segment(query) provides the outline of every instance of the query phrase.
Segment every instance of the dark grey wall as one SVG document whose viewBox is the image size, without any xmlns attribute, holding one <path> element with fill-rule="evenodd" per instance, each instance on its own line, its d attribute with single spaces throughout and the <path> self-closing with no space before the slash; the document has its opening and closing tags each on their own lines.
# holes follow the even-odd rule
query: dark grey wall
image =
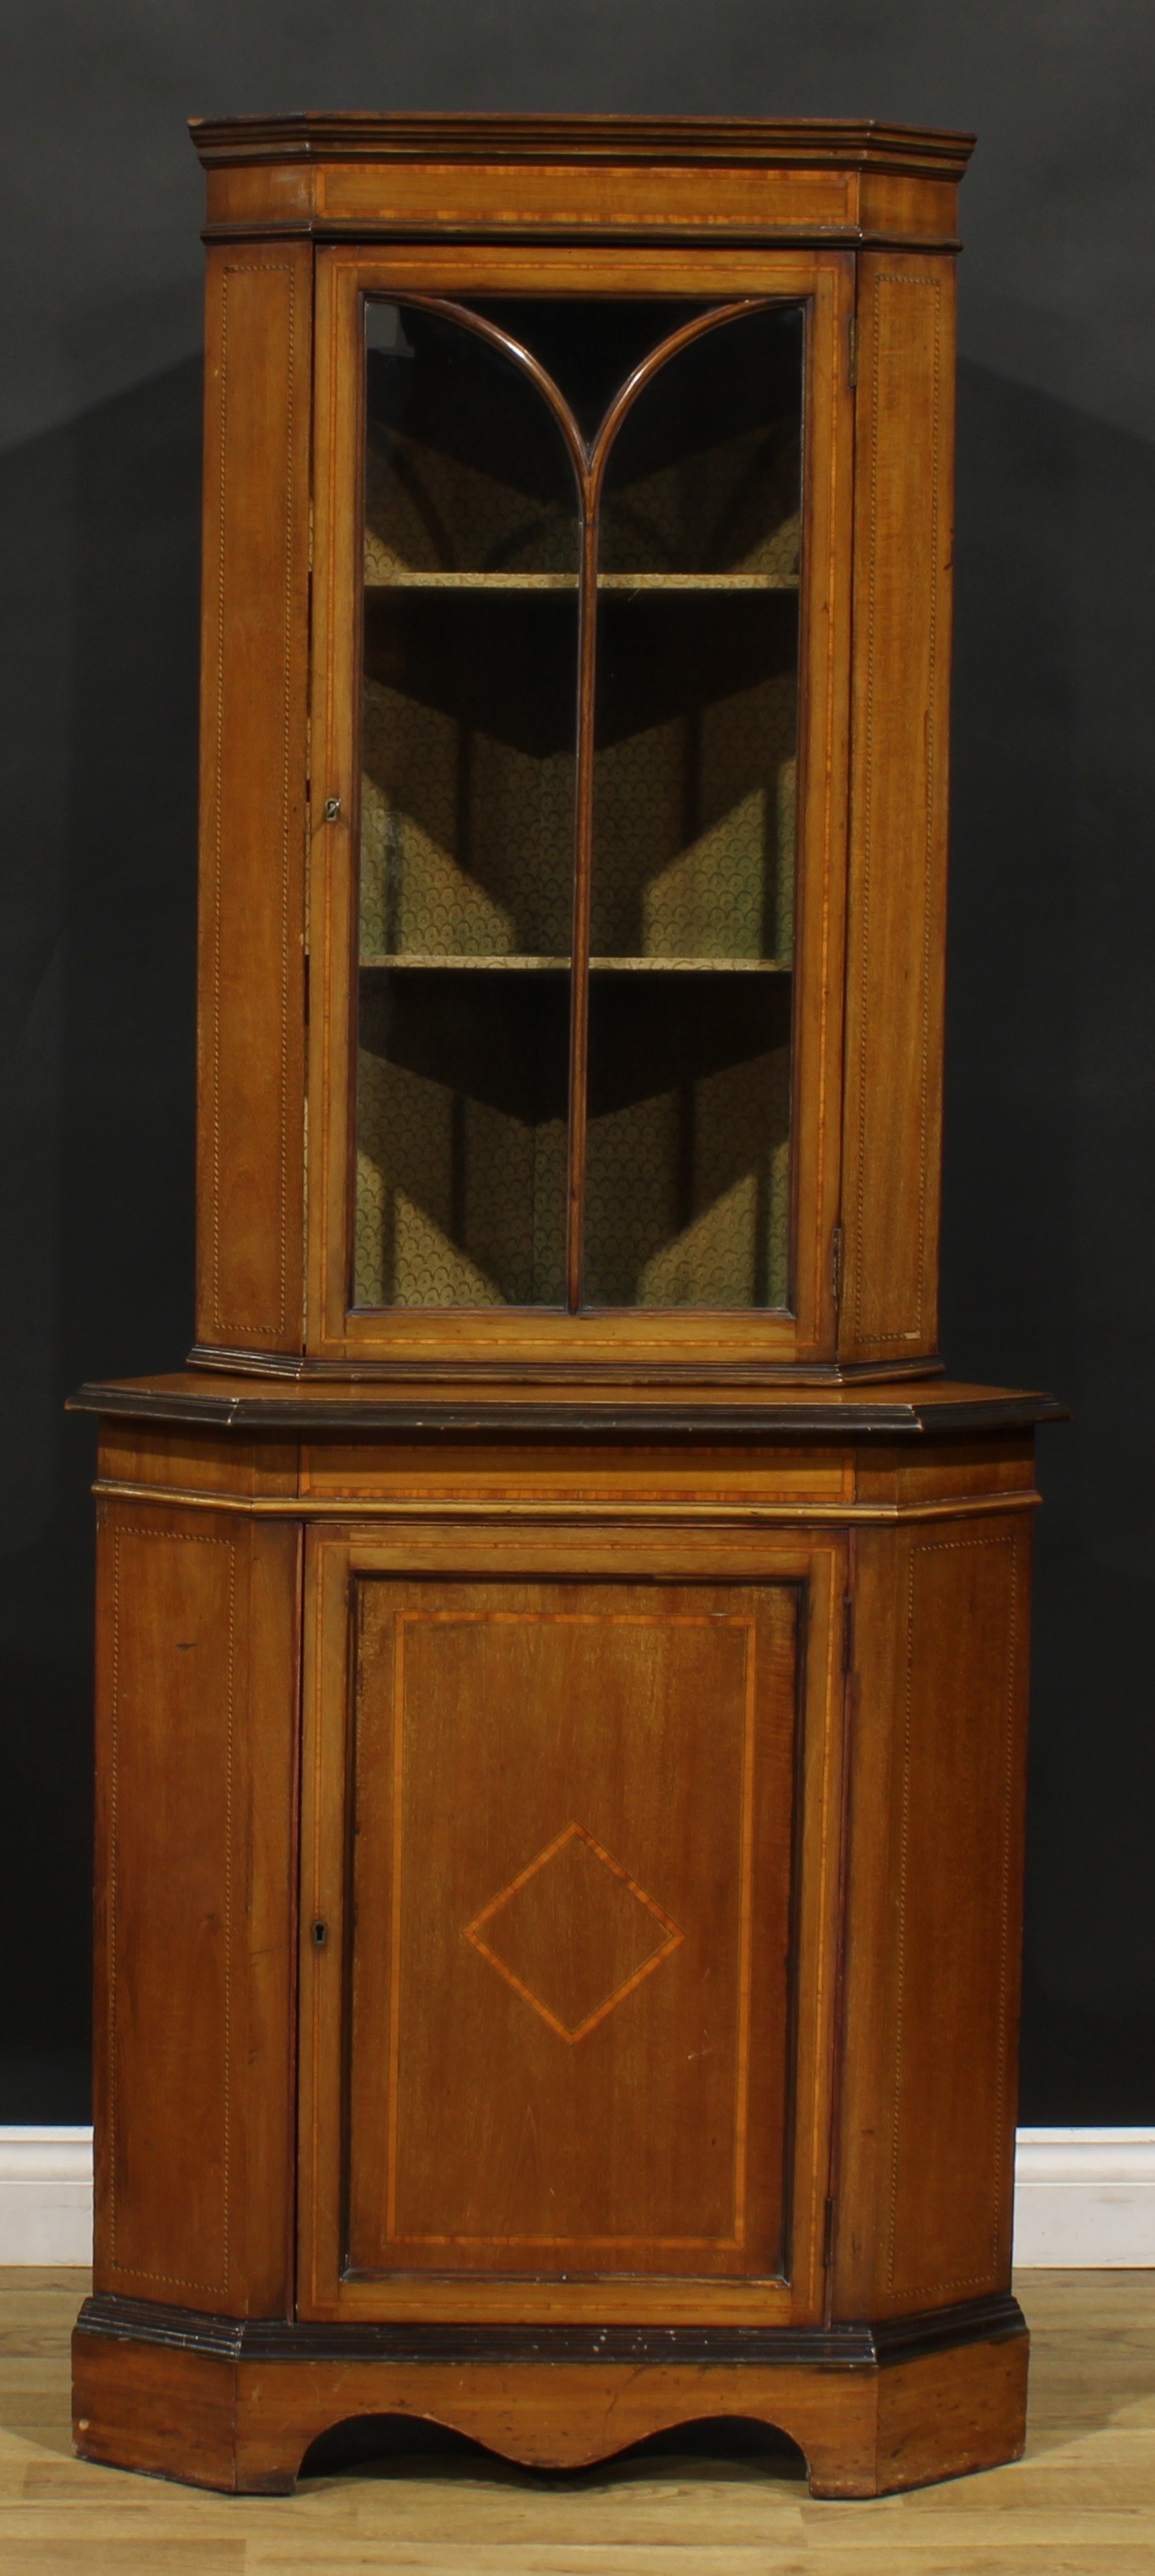
<svg viewBox="0 0 1155 2576">
<path fill-rule="evenodd" d="M 83 2118 L 86 2105 L 90 1561 L 88 1428 L 61 1417 L 63 1393 L 83 1375 L 178 1363 L 190 1339 L 200 176 L 182 128 L 189 113 L 328 106 L 856 113 L 976 128 L 981 142 L 964 194 L 955 781 L 944 1349 L 955 1371 L 1058 1388 L 1076 1419 L 1044 1439 L 1023 2116 L 1070 2122 L 1155 2119 L 1151 1681 L 1152 1250 L 1155 694 L 1155 18 L 1133 0 L 653 0 L 392 0 L 43 0 L 12 26 L 0 99 L 0 165 L 8 215 L 0 326 L 0 811 L 5 912 L 0 1107 L 9 1224 L 0 1280 L 6 1472 L 0 1481 L 5 1915 L 0 2120 Z"/>
</svg>

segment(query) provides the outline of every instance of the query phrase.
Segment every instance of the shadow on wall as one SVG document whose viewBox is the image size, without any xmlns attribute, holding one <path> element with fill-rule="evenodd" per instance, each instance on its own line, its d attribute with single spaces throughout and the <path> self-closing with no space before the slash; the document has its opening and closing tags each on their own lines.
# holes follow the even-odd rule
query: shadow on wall
<svg viewBox="0 0 1155 2576">
<path fill-rule="evenodd" d="M 952 1371 L 1054 1389 L 1072 1406 L 1074 1421 L 1043 1436 L 1029 1857 L 1023 2116 L 1031 2122 L 1149 2122 L 1155 2114 L 1155 1932 L 1149 1847 L 1155 1772 L 1149 1649 L 1155 1580 L 1152 1515 L 1155 1090 L 1155 723 L 1155 446 L 970 364 L 961 373 L 943 1347 Z"/>
<path fill-rule="evenodd" d="M 1155 765 L 1155 450 L 975 366 L 962 369 L 943 1350 L 955 1372 L 1052 1387 L 1073 1404 L 1075 1422 L 1046 1436 L 1043 1470 L 1023 2112 L 1030 2121 L 1123 2121 L 1155 2118 L 1155 1931 L 1150 1914 L 1149 1828 L 1155 1736 L 1149 1721 L 1151 1339 L 1155 1054 L 1150 1041 L 1155 878 L 1150 859 Z M 0 1493 L 5 1742 L 1 1865 L 10 1933 L 1 1964 L 0 2120 L 84 2119 L 87 2107 L 91 1569 L 90 1428 L 62 1416 L 63 1397 L 83 1376 L 178 1365 L 192 1337 L 192 1162 L 200 370 L 187 363 L 0 460 L 4 936 L 0 1103 L 11 1226 L 0 1277 L 7 1470 Z"/>
<path fill-rule="evenodd" d="M 0 1591 L 4 1756 L 0 1872 L 9 1934 L 0 1965 L 0 2120 L 81 2120 L 88 2111 L 92 1427 L 62 1416 L 64 1395 L 87 1374 L 179 1364 L 191 1339 L 197 640 L 201 369 L 186 363 L 0 459 L 0 618 L 4 930 L 0 1108 L 9 1224 L 0 1276 L 6 1457 Z"/>
</svg>

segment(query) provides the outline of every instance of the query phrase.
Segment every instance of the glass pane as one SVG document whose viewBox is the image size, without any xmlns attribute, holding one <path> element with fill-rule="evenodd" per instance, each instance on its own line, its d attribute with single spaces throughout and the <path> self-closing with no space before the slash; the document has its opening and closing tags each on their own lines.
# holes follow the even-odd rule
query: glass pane
<svg viewBox="0 0 1155 2576">
<path fill-rule="evenodd" d="M 576 487 L 563 437 L 536 388 L 509 358 L 467 327 L 419 309 L 372 302 L 367 306 L 366 483 L 359 939 L 360 981 L 354 1301 L 358 1306 L 557 1304 L 564 1295 L 565 1107 L 574 827 L 578 529 Z"/>
<path fill-rule="evenodd" d="M 802 344 L 799 309 L 776 307 L 711 328 L 663 365 L 627 412 L 607 465 L 600 537 L 592 907 L 591 1008 L 585 1295 L 592 1304 L 785 1307 L 789 1296 L 790 1103 L 796 782 Z"/>
<path fill-rule="evenodd" d="M 357 1303 L 405 1306 L 559 1305 L 563 1303 L 569 974 L 565 969 L 494 975 L 456 966 L 415 972 L 387 968 L 362 978 L 356 1267 Z"/>
<path fill-rule="evenodd" d="M 366 579 L 481 571 L 577 577 L 578 543 L 573 479 L 555 421 L 530 380 L 493 344 L 444 314 L 371 300 L 366 307 Z"/>
<path fill-rule="evenodd" d="M 799 567 L 802 329 L 801 308 L 775 305 L 708 329 L 662 366 L 634 402 L 619 428 L 605 477 L 601 514 L 601 572 L 797 578 Z"/>
</svg>

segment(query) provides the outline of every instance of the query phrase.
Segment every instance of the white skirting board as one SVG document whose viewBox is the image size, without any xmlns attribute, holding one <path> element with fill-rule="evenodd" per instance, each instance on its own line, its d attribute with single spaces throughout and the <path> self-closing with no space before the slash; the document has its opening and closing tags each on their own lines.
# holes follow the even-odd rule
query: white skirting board
<svg viewBox="0 0 1155 2576">
<path fill-rule="evenodd" d="M 92 2253 L 93 2152 L 91 2127 L 0 2126 L 0 2264 L 89 2265 Z"/>
<path fill-rule="evenodd" d="M 1155 2127 L 1041 2128 L 1030 2127 L 1017 2132 L 1014 2261 L 1024 2267 L 1155 2267 Z"/>
<path fill-rule="evenodd" d="M 1017 2138 L 1015 2260 L 1024 2267 L 1155 2267 L 1155 2128 L 1070 2128 L 1022 2128 Z M 0 2264 L 87 2265 L 92 2253 L 92 2131 L 86 2127 L 0 2127 Z"/>
</svg>

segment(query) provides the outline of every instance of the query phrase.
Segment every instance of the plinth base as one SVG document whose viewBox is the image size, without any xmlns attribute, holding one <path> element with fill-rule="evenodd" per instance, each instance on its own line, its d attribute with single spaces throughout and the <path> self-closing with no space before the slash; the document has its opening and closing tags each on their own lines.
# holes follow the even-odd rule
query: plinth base
<svg viewBox="0 0 1155 2576">
<path fill-rule="evenodd" d="M 796 2443 L 806 2458 L 811 2494 L 828 2498 L 872 2497 L 1003 2463 L 1022 2454 L 1029 2336 L 1013 2299 L 884 2327 L 746 2336 L 743 2356 L 734 2358 L 735 2337 L 667 2335 L 663 2357 L 574 2358 L 542 2351 L 549 2337 L 503 2338 L 509 2350 L 474 2349 L 447 2330 L 419 2351 L 409 2330 L 404 2353 L 373 2352 L 365 2334 L 194 2317 L 103 2298 L 86 2304 L 73 2339 L 76 2451 L 87 2459 L 230 2492 L 290 2492 L 310 2444 L 340 2422 L 371 2416 L 407 2417 L 456 2430 L 522 2466 L 571 2469 L 601 2461 L 662 2430 L 712 2418 L 744 2418 L 774 2427 Z"/>
</svg>

